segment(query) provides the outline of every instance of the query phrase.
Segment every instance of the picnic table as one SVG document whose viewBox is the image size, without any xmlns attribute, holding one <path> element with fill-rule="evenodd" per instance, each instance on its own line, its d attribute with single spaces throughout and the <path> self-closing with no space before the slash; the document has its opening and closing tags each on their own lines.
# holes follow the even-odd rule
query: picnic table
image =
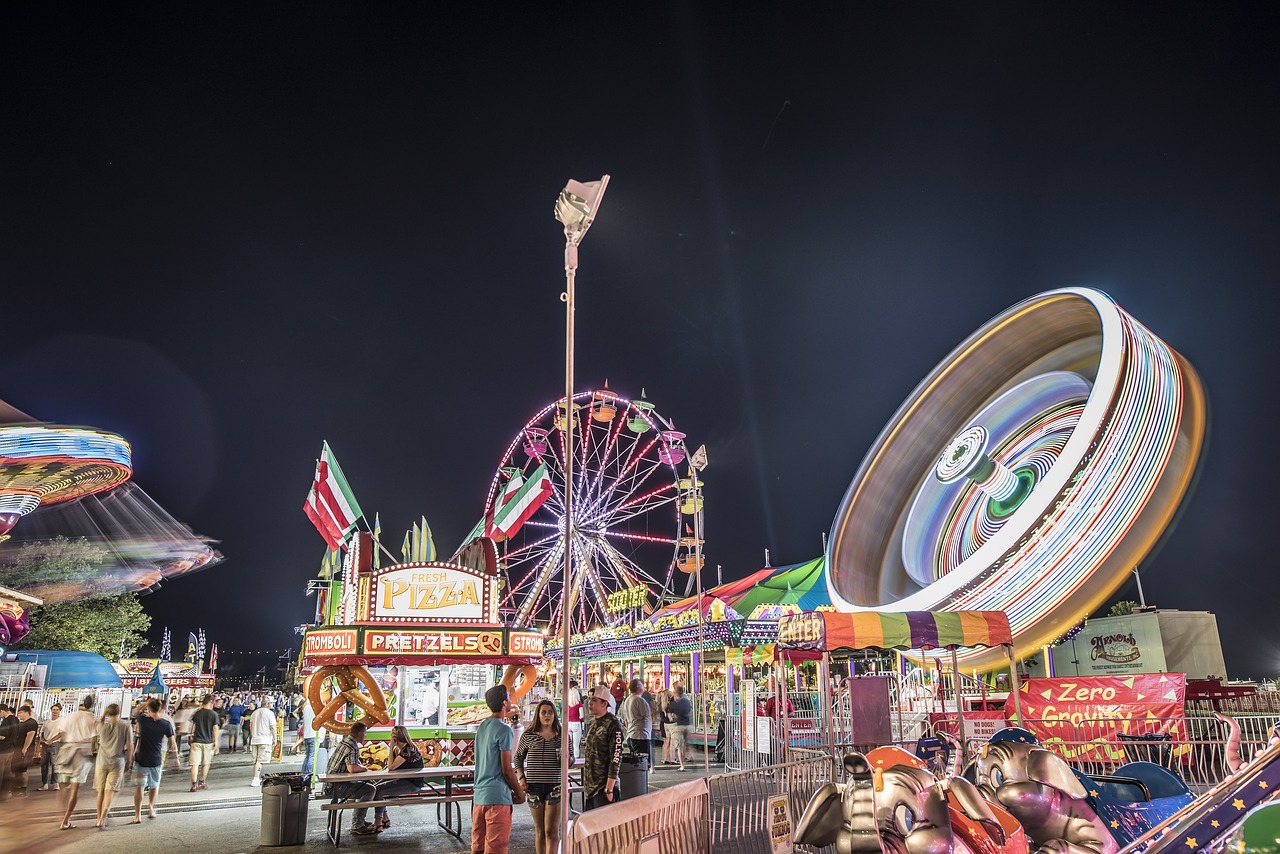
<svg viewBox="0 0 1280 854">
<path fill-rule="evenodd" d="M 470 800 L 472 796 L 471 788 L 455 790 L 455 782 L 460 778 L 471 778 L 474 774 L 475 766 L 438 766 L 406 771 L 371 771 L 352 773 L 322 774 L 318 780 L 323 784 L 366 781 L 376 783 L 400 779 L 421 779 L 423 789 L 418 793 L 368 801 L 341 800 L 335 796 L 321 808 L 328 813 L 328 837 L 335 847 L 340 845 L 342 812 L 349 809 L 435 804 L 437 808 L 437 824 L 461 842 L 462 818 L 460 802 Z M 440 806 L 444 807 L 443 822 L 440 817 Z"/>
</svg>

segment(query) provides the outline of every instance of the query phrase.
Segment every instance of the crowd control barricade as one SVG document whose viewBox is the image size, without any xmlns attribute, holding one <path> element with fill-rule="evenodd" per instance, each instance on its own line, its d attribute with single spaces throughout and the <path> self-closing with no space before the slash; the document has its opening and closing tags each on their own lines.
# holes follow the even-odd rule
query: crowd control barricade
<svg viewBox="0 0 1280 854">
<path fill-rule="evenodd" d="M 786 798 L 792 834 L 796 823 L 813 794 L 824 784 L 835 782 L 835 765 L 824 752 L 804 759 L 773 766 L 750 769 L 712 777 L 710 783 L 711 837 L 710 844 L 712 852 L 731 851 L 735 854 L 772 854 L 770 834 L 776 820 L 770 801 L 781 796 Z"/>
<path fill-rule="evenodd" d="M 709 854 L 708 822 L 710 813 L 707 781 L 700 778 L 585 812 L 577 816 L 570 825 L 565 854 L 650 854 Z"/>
</svg>

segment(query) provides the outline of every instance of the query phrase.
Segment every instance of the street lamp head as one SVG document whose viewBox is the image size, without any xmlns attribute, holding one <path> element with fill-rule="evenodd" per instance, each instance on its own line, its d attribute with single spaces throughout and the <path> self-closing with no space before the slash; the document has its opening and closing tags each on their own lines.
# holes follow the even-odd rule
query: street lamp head
<svg viewBox="0 0 1280 854">
<path fill-rule="evenodd" d="M 604 175 L 600 180 L 586 183 L 570 180 L 560 194 L 555 205 L 555 218 L 563 224 L 565 233 L 570 242 L 576 244 L 586 232 L 597 214 L 599 205 L 611 176 Z"/>
</svg>

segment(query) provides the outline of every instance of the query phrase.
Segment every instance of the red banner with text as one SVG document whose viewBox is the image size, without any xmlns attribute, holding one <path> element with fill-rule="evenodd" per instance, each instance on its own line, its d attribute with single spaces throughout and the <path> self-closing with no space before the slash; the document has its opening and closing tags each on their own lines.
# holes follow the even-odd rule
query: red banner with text
<svg viewBox="0 0 1280 854">
<path fill-rule="evenodd" d="M 1182 672 L 1110 676 L 1059 678 L 1031 678 L 1022 683 L 1021 706 L 1026 725 L 1044 745 L 1065 758 L 1117 762 L 1152 759 L 1167 735 L 1174 743 L 1187 740 L 1185 709 L 1186 677 Z M 1014 710 L 1012 696 L 1006 702 L 1005 713 L 1012 720 Z M 1158 738 L 1144 741 L 1150 735 Z"/>
</svg>

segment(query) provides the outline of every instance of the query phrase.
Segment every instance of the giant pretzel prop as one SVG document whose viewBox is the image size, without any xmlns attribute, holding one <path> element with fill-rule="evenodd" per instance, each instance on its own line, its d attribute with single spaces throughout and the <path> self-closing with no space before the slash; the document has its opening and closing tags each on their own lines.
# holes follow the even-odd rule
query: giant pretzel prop
<svg viewBox="0 0 1280 854">
<path fill-rule="evenodd" d="M 507 687 L 510 701 L 515 704 L 531 690 L 537 679 L 537 668 L 531 665 L 508 665 L 500 683 Z"/>
<path fill-rule="evenodd" d="M 322 726 L 337 734 L 348 734 L 356 720 L 336 721 L 333 717 L 349 703 L 356 706 L 365 713 L 359 720 L 376 725 L 390 723 L 390 717 L 387 712 L 386 699 L 380 687 L 364 666 L 356 665 L 323 666 L 307 677 L 304 689 L 308 701 L 315 715 L 312 726 L 317 732 Z M 336 693 L 325 690 L 330 677 L 335 681 L 338 689 Z M 361 684 L 367 688 L 367 693 L 361 690 Z"/>
</svg>

